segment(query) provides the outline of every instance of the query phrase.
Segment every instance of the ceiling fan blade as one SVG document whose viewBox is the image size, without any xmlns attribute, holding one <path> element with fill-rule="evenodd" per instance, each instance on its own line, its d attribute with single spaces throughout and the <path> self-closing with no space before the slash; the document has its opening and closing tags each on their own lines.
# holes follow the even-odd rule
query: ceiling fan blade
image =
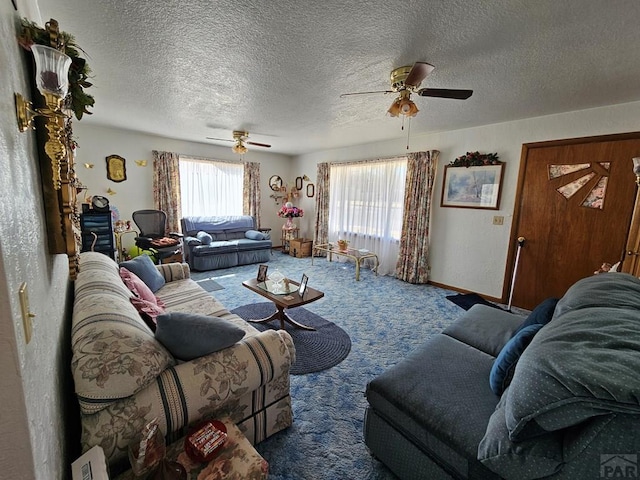
<svg viewBox="0 0 640 480">
<path fill-rule="evenodd" d="M 262 147 L 271 148 L 271 145 L 267 144 L 254 142 L 250 141 L 248 141 L 244 142 L 250 145 Z"/>
<path fill-rule="evenodd" d="M 233 142 L 236 140 L 228 139 L 218 138 L 210 137 L 206 137 L 206 139 L 218 141 Z"/>
<path fill-rule="evenodd" d="M 390 90 L 386 90 L 384 91 L 371 91 L 363 92 L 345 93 L 340 95 L 340 98 L 343 98 L 347 96 L 359 95 L 372 94 L 385 93 L 383 94 L 394 93 L 394 92 Z"/>
<path fill-rule="evenodd" d="M 416 87 L 433 71 L 435 67 L 429 63 L 423 62 L 416 62 L 413 66 L 407 77 L 403 83 L 408 86 Z"/>
<path fill-rule="evenodd" d="M 444 98 L 457 99 L 462 100 L 467 99 L 473 94 L 473 90 L 453 89 L 423 88 L 416 92 L 418 95 L 423 96 Z"/>
</svg>

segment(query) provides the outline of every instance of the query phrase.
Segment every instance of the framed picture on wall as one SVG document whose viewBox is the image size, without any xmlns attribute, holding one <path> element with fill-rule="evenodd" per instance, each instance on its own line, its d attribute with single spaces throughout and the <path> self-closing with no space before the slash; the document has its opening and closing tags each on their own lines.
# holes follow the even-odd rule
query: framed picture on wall
<svg viewBox="0 0 640 480">
<path fill-rule="evenodd" d="M 106 157 L 107 171 L 107 178 L 112 181 L 118 183 L 127 180 L 126 171 L 126 161 L 123 157 L 116 155 L 111 155 Z"/>
<path fill-rule="evenodd" d="M 499 206 L 504 163 L 494 165 L 462 167 L 445 166 L 441 203 L 441 207 L 473 208 L 480 209 L 492 209 L 497 210 Z"/>
</svg>

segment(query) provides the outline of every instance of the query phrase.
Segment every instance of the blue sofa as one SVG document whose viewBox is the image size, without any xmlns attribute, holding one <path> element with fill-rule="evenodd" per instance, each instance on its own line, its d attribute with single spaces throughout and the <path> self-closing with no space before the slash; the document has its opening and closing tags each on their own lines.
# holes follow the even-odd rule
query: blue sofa
<svg viewBox="0 0 640 480">
<path fill-rule="evenodd" d="M 258 231 L 253 216 L 209 216 L 207 217 L 185 217 L 181 219 L 182 232 L 184 236 L 185 259 L 192 270 L 203 271 L 232 267 L 239 265 L 268 262 L 271 254 L 272 242 L 269 234 Z"/>
<path fill-rule="evenodd" d="M 525 318 L 484 305 L 475 305 L 456 322 L 370 382 L 367 387 L 368 407 L 365 414 L 364 440 L 374 454 L 401 479 L 543 479 L 564 480 L 623 477 L 636 467 L 640 444 L 640 279 L 624 273 L 605 273 L 583 279 L 572 286 L 549 313 L 548 322 L 539 328 L 518 359 L 509 385 L 500 396 L 492 391 L 489 379 L 496 361 L 518 335 Z"/>
</svg>

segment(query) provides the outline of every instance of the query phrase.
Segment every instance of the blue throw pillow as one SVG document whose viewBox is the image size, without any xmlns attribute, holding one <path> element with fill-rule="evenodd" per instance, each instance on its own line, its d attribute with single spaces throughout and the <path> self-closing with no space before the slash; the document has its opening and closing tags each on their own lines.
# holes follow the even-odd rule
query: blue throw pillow
<svg viewBox="0 0 640 480">
<path fill-rule="evenodd" d="M 160 314 L 156 319 L 156 325 L 155 338 L 165 346 L 173 356 L 181 360 L 191 360 L 232 346 L 244 337 L 245 331 L 232 323 L 221 318 L 208 316 L 177 312 Z"/>
<path fill-rule="evenodd" d="M 551 321 L 555 310 L 556 305 L 560 299 L 554 298 L 548 298 L 535 307 L 534 309 L 514 333 L 512 337 L 516 335 L 520 331 L 530 325 L 537 324 L 545 325 Z"/>
<path fill-rule="evenodd" d="M 198 239 L 195 237 L 187 236 L 189 237 L 185 237 L 184 241 L 190 246 L 197 246 L 202 245 L 202 242 Z"/>
<path fill-rule="evenodd" d="M 489 379 L 491 390 L 497 395 L 501 395 L 506 388 L 511 382 L 517 362 L 524 351 L 536 334 L 544 325 L 540 324 L 532 324 L 522 329 L 513 337 L 507 342 L 495 360 L 491 370 Z"/>
<path fill-rule="evenodd" d="M 209 245 L 212 241 L 212 237 L 209 233 L 202 231 L 201 231 L 197 233 L 196 238 L 200 241 L 202 245 Z"/>
<path fill-rule="evenodd" d="M 245 236 L 247 239 L 256 240 L 265 240 L 266 236 L 261 232 L 253 230 L 249 230 L 245 232 Z"/>
<path fill-rule="evenodd" d="M 149 256 L 142 254 L 130 260 L 120 263 L 119 266 L 125 268 L 140 278 L 149 288 L 154 293 L 160 289 L 165 284 L 165 280 Z"/>
</svg>

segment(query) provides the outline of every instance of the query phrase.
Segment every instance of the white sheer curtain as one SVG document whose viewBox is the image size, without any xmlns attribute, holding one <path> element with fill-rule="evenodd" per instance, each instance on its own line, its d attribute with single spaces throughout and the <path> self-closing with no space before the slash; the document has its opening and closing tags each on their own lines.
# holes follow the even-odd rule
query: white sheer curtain
<svg viewBox="0 0 640 480">
<path fill-rule="evenodd" d="M 370 250 L 378 255 L 380 261 L 379 274 L 394 274 L 398 258 L 399 244 L 402 228 L 404 204 L 404 195 L 407 167 L 407 157 L 393 159 L 345 164 L 332 164 L 330 172 L 329 217 L 329 242 L 344 238 L 350 242 L 349 247 Z"/>
<path fill-rule="evenodd" d="M 182 217 L 189 216 L 234 215 L 243 215 L 243 181 L 244 169 L 243 164 L 214 161 L 180 156 L 179 166 L 180 170 L 180 180 Z"/>
</svg>

